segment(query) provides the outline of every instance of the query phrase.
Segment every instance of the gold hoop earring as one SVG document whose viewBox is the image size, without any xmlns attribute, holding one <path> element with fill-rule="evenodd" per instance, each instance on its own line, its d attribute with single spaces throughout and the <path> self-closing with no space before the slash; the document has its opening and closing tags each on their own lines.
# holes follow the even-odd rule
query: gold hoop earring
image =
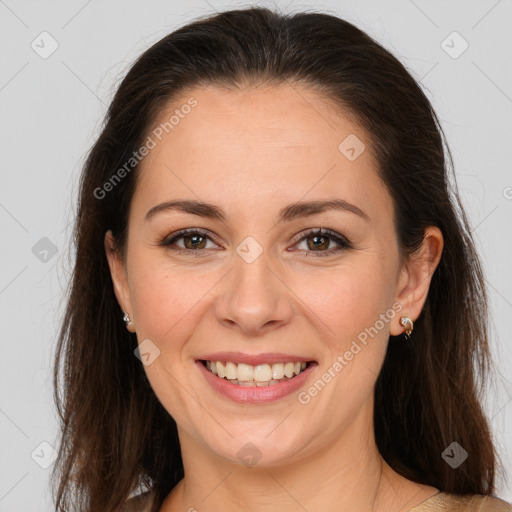
<svg viewBox="0 0 512 512">
<path fill-rule="evenodd" d="M 406 340 L 406 341 L 410 341 L 410 335 L 413 329 L 413 322 L 410 317 L 406 316 L 404 316 L 400 318 L 400 323 L 405 329 L 404 335 Z"/>
</svg>

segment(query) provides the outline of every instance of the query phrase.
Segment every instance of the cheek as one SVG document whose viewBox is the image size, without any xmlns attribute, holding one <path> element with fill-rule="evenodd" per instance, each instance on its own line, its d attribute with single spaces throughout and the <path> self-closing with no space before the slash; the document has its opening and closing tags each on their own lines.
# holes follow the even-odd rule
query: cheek
<svg viewBox="0 0 512 512">
<path fill-rule="evenodd" d="M 140 336 L 152 339 L 161 344 L 170 339 L 180 339 L 186 332 L 187 325 L 193 325 L 195 316 L 201 307 L 201 301 L 207 292 L 214 284 L 211 273 L 207 275 L 196 270 L 191 271 L 181 268 L 170 268 L 168 264 L 156 264 L 148 260 L 146 266 L 141 258 L 138 262 L 138 268 L 133 270 L 132 299 L 137 326 L 137 331 Z M 183 333 L 180 337 L 177 333 Z"/>
<path fill-rule="evenodd" d="M 367 261 L 360 261 L 356 264 L 349 264 L 330 269 L 322 269 L 306 278 L 298 275 L 293 288 L 304 303 L 323 323 L 327 339 L 332 339 L 332 348 L 341 350 L 367 328 L 373 326 L 380 317 L 389 309 L 390 287 L 389 277 L 383 267 L 383 262 L 370 258 L 362 258 Z"/>
<path fill-rule="evenodd" d="M 316 322 L 326 335 L 323 339 L 324 348 L 328 354 L 319 377 L 330 388 L 323 396 L 324 404 L 329 404 L 343 396 L 344 407 L 334 414 L 341 419 L 354 414 L 371 393 L 385 356 L 390 324 L 396 313 L 389 302 L 389 278 L 377 261 L 372 265 L 368 261 L 368 265 L 346 268 L 341 272 L 339 268 L 329 276 L 315 281 L 315 287 L 305 282 L 302 292 L 306 303 L 321 321 Z"/>
<path fill-rule="evenodd" d="M 208 274 L 199 271 L 175 267 L 170 269 L 168 262 L 155 262 L 143 256 L 137 260 L 137 268 L 132 270 L 132 300 L 137 327 L 137 336 L 139 344 L 148 338 L 155 343 L 160 352 L 154 362 L 144 367 L 148 379 L 155 394 L 168 412 L 183 427 L 193 432 L 195 423 L 190 419 L 196 417 L 196 401 L 190 401 L 189 394 L 182 391 L 188 381 L 191 362 L 187 342 L 192 336 L 208 306 L 205 294 L 214 286 L 216 281 L 212 272 Z M 207 423 L 207 419 L 201 420 Z"/>
</svg>

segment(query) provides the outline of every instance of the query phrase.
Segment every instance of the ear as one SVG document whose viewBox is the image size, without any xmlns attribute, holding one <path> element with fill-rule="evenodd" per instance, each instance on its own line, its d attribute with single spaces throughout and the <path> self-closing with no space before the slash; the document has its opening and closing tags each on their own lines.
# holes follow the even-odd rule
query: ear
<svg viewBox="0 0 512 512">
<path fill-rule="evenodd" d="M 133 310 L 130 298 L 126 268 L 118 249 L 117 249 L 115 240 L 111 231 L 110 230 L 105 233 L 104 243 L 105 249 L 116 298 L 119 305 L 123 312 L 127 313 L 131 317 L 131 322 L 127 325 L 127 329 L 131 332 L 135 332 L 135 325 L 133 315 Z"/>
<path fill-rule="evenodd" d="M 400 317 L 406 315 L 410 317 L 413 322 L 417 319 L 421 312 L 429 291 L 432 276 L 440 261 L 444 243 L 442 233 L 439 228 L 430 225 L 425 231 L 423 242 L 419 250 L 411 256 L 400 272 L 396 292 L 395 301 L 397 301 L 402 305 L 402 309 L 390 326 L 390 334 L 396 336 L 404 332 L 404 327 L 399 323 Z"/>
</svg>

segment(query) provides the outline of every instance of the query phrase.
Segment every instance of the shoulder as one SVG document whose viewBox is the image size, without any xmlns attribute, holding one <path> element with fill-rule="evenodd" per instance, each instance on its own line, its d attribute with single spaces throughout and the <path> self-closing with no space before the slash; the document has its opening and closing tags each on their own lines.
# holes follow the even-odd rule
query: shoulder
<svg viewBox="0 0 512 512">
<path fill-rule="evenodd" d="M 412 512 L 441 512 L 445 511 L 458 512 L 512 512 L 512 505 L 509 503 L 494 496 L 475 494 L 467 494 L 463 495 L 441 492 L 424 501 L 409 511 Z"/>
<path fill-rule="evenodd" d="M 120 512 L 149 512 L 152 504 L 152 497 L 153 495 L 151 491 L 147 491 L 135 496 L 128 499 L 120 510 Z"/>
</svg>

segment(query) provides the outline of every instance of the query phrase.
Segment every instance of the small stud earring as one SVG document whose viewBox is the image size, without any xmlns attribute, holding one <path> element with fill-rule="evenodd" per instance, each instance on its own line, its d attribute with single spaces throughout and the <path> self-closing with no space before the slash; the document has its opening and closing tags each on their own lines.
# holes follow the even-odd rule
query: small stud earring
<svg viewBox="0 0 512 512">
<path fill-rule="evenodd" d="M 130 327 L 132 323 L 131 319 L 128 313 L 124 312 L 123 321 L 125 322 L 126 326 L 126 327 L 130 332 L 134 332 L 133 327 Z"/>
<path fill-rule="evenodd" d="M 413 329 L 413 322 L 410 317 L 406 316 L 404 316 L 400 318 L 400 323 L 405 329 L 405 333 L 404 333 L 406 341 L 410 341 L 410 335 Z"/>
</svg>

